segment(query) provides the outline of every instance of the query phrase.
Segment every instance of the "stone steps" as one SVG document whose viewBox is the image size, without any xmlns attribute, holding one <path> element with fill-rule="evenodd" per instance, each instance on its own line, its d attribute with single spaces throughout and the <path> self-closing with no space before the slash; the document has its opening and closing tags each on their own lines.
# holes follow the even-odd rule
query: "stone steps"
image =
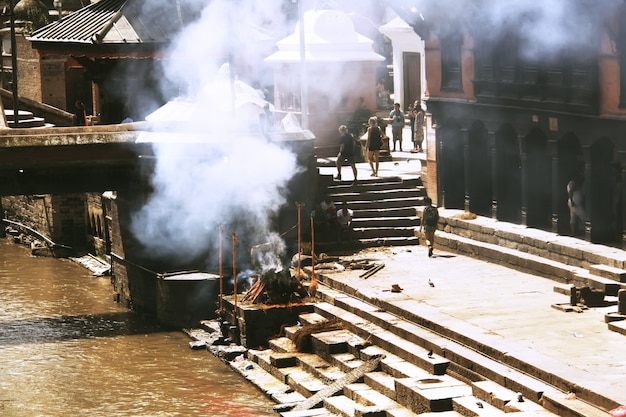
<svg viewBox="0 0 626 417">
<path fill-rule="evenodd" d="M 299 322 L 304 326 L 339 318 L 343 324 L 343 329 L 310 334 L 312 352 L 298 352 L 292 339 L 301 326 L 285 327 L 285 337 L 278 337 L 269 341 L 269 350 L 248 350 L 247 360 L 230 363 L 243 375 L 279 404 L 277 409 L 282 417 L 325 416 L 331 417 L 380 416 L 499 416 L 514 412 L 519 416 L 558 416 L 600 415 L 600 410 L 580 401 L 559 401 L 565 394 L 513 369 L 486 357 L 484 353 L 477 352 L 419 326 L 407 322 L 367 303 L 337 293 L 321 285 L 319 291 L 322 300 L 333 298 L 345 308 L 322 301 L 315 303 L 315 313 L 300 313 Z M 377 368 L 351 383 L 346 384 L 334 395 L 323 398 L 313 409 L 296 411 L 291 408 L 341 380 L 374 358 L 382 358 Z M 486 378 L 481 374 L 490 374 L 492 378 Z M 429 357 L 429 349 L 435 351 Z M 519 392 L 524 400 L 519 401 Z M 580 414 L 581 410 L 589 414 Z"/>
<path fill-rule="evenodd" d="M 459 234 L 457 229 L 451 228 L 445 228 L 452 232 L 438 231 L 436 237 L 436 246 L 457 253 L 509 267 L 551 279 L 559 283 L 581 287 L 588 287 L 602 291 L 608 296 L 616 296 L 620 289 L 626 289 L 626 284 L 620 281 L 626 277 L 626 270 L 602 264 L 590 264 L 583 261 L 583 253 L 567 255 L 568 248 L 564 248 L 560 256 L 551 256 L 548 250 L 531 251 L 522 244 L 514 245 L 509 240 L 508 244 L 501 239 L 496 243 L 479 240 L 482 233 L 472 233 L 470 228 Z M 532 241 L 528 241 L 528 245 L 532 246 Z"/>
<path fill-rule="evenodd" d="M 371 178 L 358 181 L 357 185 L 352 185 L 352 181 L 334 181 L 325 189 L 338 207 L 344 200 L 350 209 L 354 210 L 353 235 L 357 242 L 356 246 L 366 247 L 387 245 L 391 246 L 419 244 L 419 240 L 415 235 L 415 231 L 419 226 L 419 218 L 416 214 L 416 207 L 423 204 L 426 193 L 420 178 L 418 177 L 406 179 L 393 177 Z M 332 242 L 315 242 L 320 247 L 332 247 Z"/>
<path fill-rule="evenodd" d="M 505 342 L 500 341 L 465 323 L 461 328 L 456 329 L 449 324 L 436 325 L 447 321 L 439 313 L 420 305 L 420 316 L 413 321 L 420 321 L 429 329 L 400 318 L 385 310 L 391 310 L 388 304 L 373 305 L 325 287 L 318 289 L 318 295 L 326 302 L 315 304 L 316 312 L 328 317 L 339 317 L 347 328 L 362 337 L 366 337 L 362 332 L 370 332 L 368 339 L 377 346 L 405 361 L 401 372 L 385 369 L 383 360 L 383 370 L 393 377 L 416 377 L 414 366 L 433 375 L 453 376 L 470 384 L 475 384 L 479 381 L 489 381 L 500 386 L 500 398 L 511 397 L 512 393 L 521 393 L 525 400 L 523 404 L 515 404 L 519 409 L 526 412 L 540 412 L 533 409 L 538 405 L 543 415 L 578 416 L 576 409 L 589 407 L 599 413 L 606 412 L 580 400 L 558 403 L 547 398 L 563 398 L 571 383 L 551 373 L 549 369 L 537 368 L 519 358 L 533 358 L 534 364 L 543 360 L 537 352 L 524 352 L 520 350 L 515 357 L 511 355 Z M 450 362 L 443 375 L 440 369 L 434 370 L 423 365 L 424 353 L 426 349 L 433 350 L 434 356 Z M 377 388 L 382 391 L 392 392 L 389 381 L 378 376 Z M 581 386 L 579 398 L 588 394 L 591 400 L 603 403 L 603 399 L 583 391 Z M 478 384 L 472 388 L 473 395 L 479 397 L 482 387 Z M 561 406 L 570 404 L 568 410 L 561 410 Z M 551 361 L 547 358 L 543 358 L 547 364 Z M 550 380 L 552 387 L 545 382 Z M 490 392 L 495 393 L 495 389 L 491 388 Z M 504 405 L 505 400 L 499 402 Z"/>
<path fill-rule="evenodd" d="M 34 116 L 32 112 L 24 110 L 18 110 L 17 126 L 15 123 L 13 115 L 14 113 L 13 109 L 5 109 L 4 111 L 8 126 L 12 128 L 35 128 L 52 127 L 53 125 L 46 122 L 44 118 L 36 116 Z"/>
</svg>

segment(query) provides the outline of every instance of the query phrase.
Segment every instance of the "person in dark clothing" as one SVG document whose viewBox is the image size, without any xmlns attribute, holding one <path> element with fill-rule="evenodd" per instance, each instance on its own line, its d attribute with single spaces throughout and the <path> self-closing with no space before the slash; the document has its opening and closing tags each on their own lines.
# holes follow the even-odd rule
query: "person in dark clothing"
<svg viewBox="0 0 626 417">
<path fill-rule="evenodd" d="M 357 170 L 355 162 L 355 140 L 353 136 L 345 125 L 341 125 L 339 128 L 339 133 L 341 134 L 340 141 L 340 147 L 336 162 L 337 174 L 336 179 L 341 181 L 341 168 L 344 163 L 348 163 L 351 167 L 353 172 L 354 178 L 353 184 L 356 184 L 357 178 Z"/>
<path fill-rule="evenodd" d="M 437 229 L 439 219 L 439 215 L 437 207 L 433 206 L 431 198 L 427 197 L 424 200 L 425 206 L 420 223 L 420 232 L 423 230 L 427 242 L 428 250 L 428 256 L 432 258 L 434 245 L 435 237 L 435 232 Z"/>
<path fill-rule="evenodd" d="M 380 150 L 383 146 L 383 142 L 382 138 L 383 134 L 381 129 L 378 125 L 378 120 L 376 116 L 372 116 L 368 121 L 367 141 L 366 146 L 368 150 L 368 159 L 372 172 L 371 176 L 378 176 Z"/>
<path fill-rule="evenodd" d="M 75 105 L 74 122 L 75 126 L 87 126 L 87 120 L 86 115 L 85 106 L 83 102 L 79 100 L 78 99 L 75 103 Z"/>
</svg>

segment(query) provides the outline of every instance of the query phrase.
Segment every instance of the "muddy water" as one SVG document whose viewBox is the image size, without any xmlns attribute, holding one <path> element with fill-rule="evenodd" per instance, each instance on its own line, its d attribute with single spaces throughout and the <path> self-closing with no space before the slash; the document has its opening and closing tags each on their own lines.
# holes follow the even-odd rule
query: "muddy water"
<svg viewBox="0 0 626 417">
<path fill-rule="evenodd" d="M 0 242 L 0 416 L 231 416 L 273 416 L 272 403 L 250 384 L 205 350 L 191 350 L 188 346 L 189 339 L 183 333 L 164 331 L 153 321 L 139 317 L 113 302 L 109 278 L 93 278 L 88 271 L 68 260 L 30 257 L 26 248 L 7 243 L 3 238 Z"/>
</svg>

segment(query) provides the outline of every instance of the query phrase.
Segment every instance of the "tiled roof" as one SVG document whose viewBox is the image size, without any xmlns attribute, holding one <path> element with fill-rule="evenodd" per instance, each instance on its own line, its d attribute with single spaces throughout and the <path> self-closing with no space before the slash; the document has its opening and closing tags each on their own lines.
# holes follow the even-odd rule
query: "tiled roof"
<svg viewBox="0 0 626 417">
<path fill-rule="evenodd" d="M 102 0 L 87 6 L 33 32 L 29 38 L 35 48 L 46 48 L 40 44 L 61 43 L 67 43 L 85 45 L 121 45 L 154 43 L 159 44 L 168 43 L 181 28 L 190 10 L 184 8 L 185 3 L 189 2 L 173 0 L 156 2 L 152 0 L 148 1 L 140 0 Z M 153 6 L 160 4 L 158 8 Z"/>
</svg>

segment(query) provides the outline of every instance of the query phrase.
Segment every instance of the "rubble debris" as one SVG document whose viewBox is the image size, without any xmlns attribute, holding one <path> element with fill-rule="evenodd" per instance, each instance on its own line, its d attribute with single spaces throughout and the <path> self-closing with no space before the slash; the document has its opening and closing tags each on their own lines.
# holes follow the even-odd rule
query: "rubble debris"
<svg viewBox="0 0 626 417">
<path fill-rule="evenodd" d="M 366 272 L 362 273 L 359 277 L 365 279 L 366 279 L 373 275 L 384 267 L 386 265 L 383 263 L 379 263 L 369 268 Z"/>
</svg>

